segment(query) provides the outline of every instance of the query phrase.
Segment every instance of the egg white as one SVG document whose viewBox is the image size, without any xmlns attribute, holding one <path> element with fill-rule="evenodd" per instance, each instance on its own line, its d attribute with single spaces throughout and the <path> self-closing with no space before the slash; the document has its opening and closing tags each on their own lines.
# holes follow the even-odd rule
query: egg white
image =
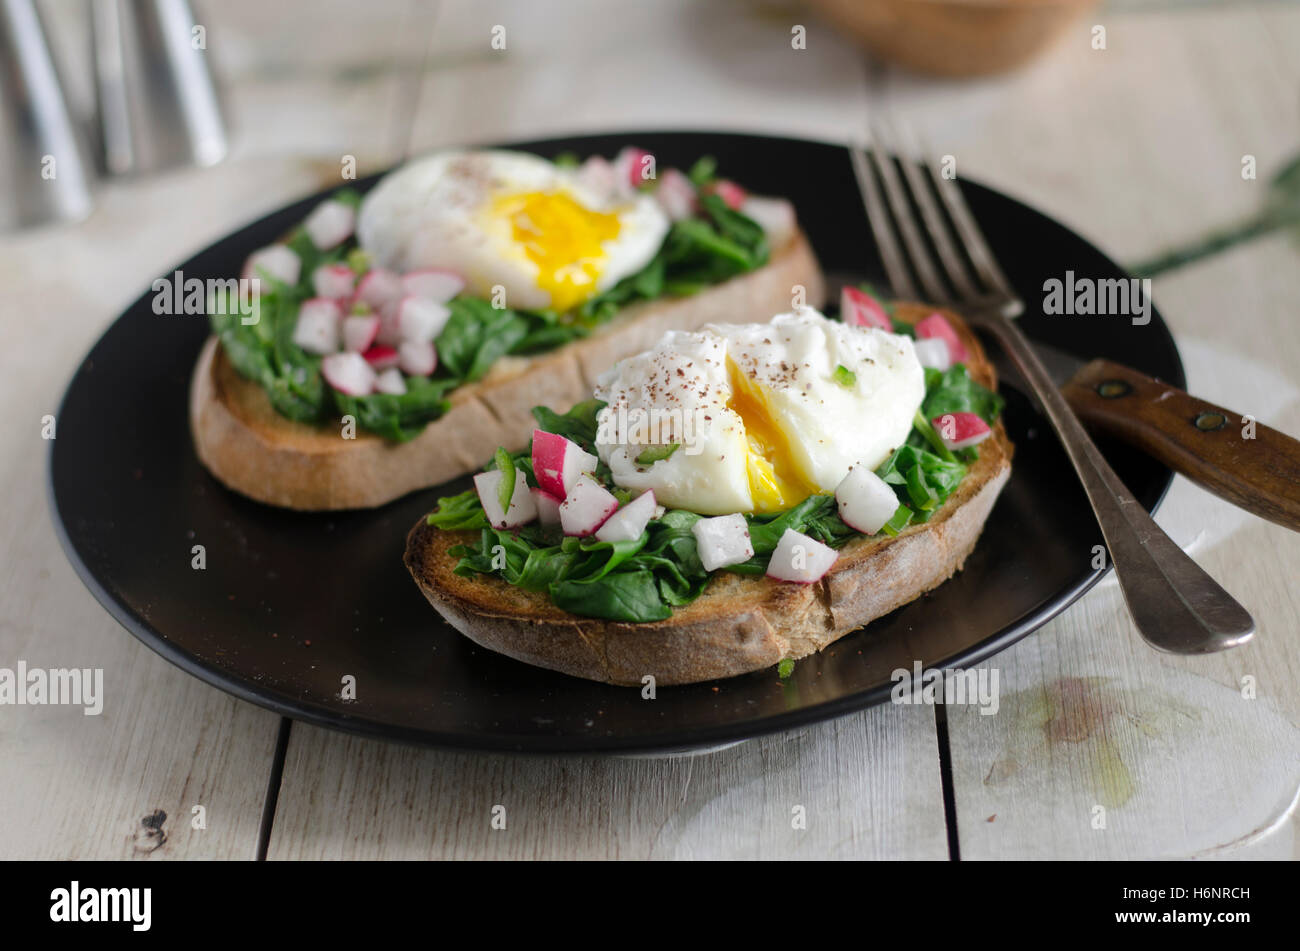
<svg viewBox="0 0 1300 951">
<path fill-rule="evenodd" d="M 659 249 L 670 225 L 667 216 L 650 195 L 638 195 L 626 200 L 609 200 L 582 186 L 572 172 L 531 154 L 494 150 L 441 152 L 412 162 L 385 177 L 363 200 L 356 227 L 359 243 L 376 265 L 400 271 L 434 267 L 458 271 L 467 281 L 467 293 L 490 300 L 497 285 L 505 289 L 505 306 L 531 310 L 552 308 L 553 294 L 539 283 L 539 268 L 512 234 L 511 223 L 492 211 L 497 200 L 515 195 L 552 192 L 566 194 L 586 210 L 617 215 L 618 236 L 603 242 L 593 293 L 600 293 L 646 266 Z"/>
</svg>

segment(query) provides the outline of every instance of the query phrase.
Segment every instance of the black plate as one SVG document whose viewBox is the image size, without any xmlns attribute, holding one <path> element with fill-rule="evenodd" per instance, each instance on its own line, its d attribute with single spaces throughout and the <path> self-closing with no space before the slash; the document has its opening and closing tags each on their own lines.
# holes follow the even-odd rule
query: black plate
<svg viewBox="0 0 1300 951">
<path fill-rule="evenodd" d="M 725 742 L 837 716 L 885 700 L 896 668 L 969 666 L 1020 639 L 1070 604 L 1101 577 L 1090 565 L 1100 533 L 1060 445 L 1023 397 L 1007 387 L 1006 424 L 1017 447 L 1013 475 L 964 571 L 938 590 L 801 662 L 784 685 L 773 670 L 710 684 L 661 689 L 655 701 L 642 700 L 639 690 L 599 685 L 530 667 L 478 648 L 442 622 L 417 590 L 400 561 L 406 532 L 443 491 L 421 492 L 374 512 L 304 515 L 268 508 L 227 491 L 204 471 L 192 450 L 187 420 L 187 382 L 207 329 L 202 318 L 155 316 L 147 292 L 112 325 L 80 367 L 65 394 L 51 451 L 50 478 L 56 526 L 73 565 L 99 601 L 133 634 L 181 668 L 232 694 L 291 717 L 351 732 L 436 746 L 533 752 L 669 750 Z M 531 142 L 515 146 L 551 156 L 563 151 L 611 155 L 628 141 L 654 150 L 663 165 L 685 166 L 702 154 L 715 154 L 723 172 L 756 191 L 791 197 L 827 271 L 860 271 L 877 259 L 846 152 L 835 145 L 775 138 L 705 133 L 634 133 Z M 1030 307 L 1022 321 L 1028 333 L 1081 355 L 1113 357 L 1182 387 L 1184 377 L 1176 348 L 1159 315 L 1140 328 L 1121 318 L 1044 318 L 1035 306 L 1049 276 L 1122 277 L 1119 267 L 1071 231 L 1010 198 L 967 182 L 965 193 L 998 258 Z M 320 197 L 313 195 L 238 231 L 179 266 L 187 278 L 234 277 L 248 254 L 296 225 Z M 1131 451 L 1107 444 L 1106 456 L 1144 506 L 1153 510 L 1171 481 L 1169 470 Z M 346 703 L 339 696 L 343 676 L 356 677 L 357 699 Z M 191 568 L 192 545 L 206 550 L 206 570 Z"/>
</svg>

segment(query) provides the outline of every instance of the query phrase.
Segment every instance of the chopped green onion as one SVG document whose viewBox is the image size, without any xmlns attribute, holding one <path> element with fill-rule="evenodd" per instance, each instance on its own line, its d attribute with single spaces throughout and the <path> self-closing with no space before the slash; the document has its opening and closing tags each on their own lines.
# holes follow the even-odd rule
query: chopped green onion
<svg viewBox="0 0 1300 951">
<path fill-rule="evenodd" d="M 932 447 L 937 455 L 946 462 L 953 462 L 957 461 L 956 457 L 944 443 L 931 422 L 926 418 L 919 408 L 914 417 L 914 426 Z"/>
<path fill-rule="evenodd" d="M 498 496 L 503 512 L 508 512 L 514 492 L 516 481 L 516 470 L 510 454 L 503 448 L 497 448 L 494 459 L 497 469 L 503 473 L 503 479 L 499 485 Z"/>
<path fill-rule="evenodd" d="M 359 247 L 351 249 L 346 257 L 346 264 L 358 275 L 365 273 L 370 267 L 371 262 L 369 253 Z"/>
<path fill-rule="evenodd" d="M 639 465 L 649 465 L 669 458 L 680 447 L 679 442 L 666 445 L 651 446 L 644 450 L 636 457 L 635 462 Z"/>
<path fill-rule="evenodd" d="M 687 174 L 688 178 L 697 188 L 708 184 L 716 178 L 717 163 L 715 157 L 706 155 L 697 160 L 691 167 Z"/>
<path fill-rule="evenodd" d="M 785 658 L 778 663 L 778 675 L 780 679 L 785 680 L 791 676 L 795 665 L 795 660 L 791 658 Z"/>
<path fill-rule="evenodd" d="M 883 525 L 881 530 L 890 537 L 897 536 L 911 522 L 914 514 L 912 510 L 904 504 L 900 504 L 893 516 Z"/>
<path fill-rule="evenodd" d="M 856 374 L 843 365 L 838 365 L 833 373 L 833 378 L 836 383 L 846 388 L 851 388 L 855 386 L 856 382 Z"/>
<path fill-rule="evenodd" d="M 569 169 L 576 168 L 581 164 L 578 155 L 571 151 L 566 151 L 555 156 L 553 160 L 553 164 L 560 168 Z"/>
</svg>

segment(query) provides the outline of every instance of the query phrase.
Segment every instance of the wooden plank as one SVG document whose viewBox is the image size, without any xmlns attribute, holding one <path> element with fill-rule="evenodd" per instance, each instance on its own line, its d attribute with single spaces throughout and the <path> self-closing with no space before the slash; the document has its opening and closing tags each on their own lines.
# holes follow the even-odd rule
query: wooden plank
<svg viewBox="0 0 1300 951">
<path fill-rule="evenodd" d="M 753 740 L 716 752 L 669 758 L 522 757 L 488 756 L 420 750 L 351 737 L 300 724 L 294 724 L 268 856 L 272 859 L 490 859 L 947 858 L 947 847 L 932 714 L 924 708 L 883 707 L 790 734 Z M 492 828 L 493 808 L 505 809 L 506 829 Z M 794 829 L 795 807 L 803 807 L 806 829 Z"/>
</svg>

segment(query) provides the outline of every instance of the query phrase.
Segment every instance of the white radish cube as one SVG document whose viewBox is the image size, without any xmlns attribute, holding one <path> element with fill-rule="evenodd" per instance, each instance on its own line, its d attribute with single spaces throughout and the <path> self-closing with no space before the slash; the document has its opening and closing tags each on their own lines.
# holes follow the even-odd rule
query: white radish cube
<svg viewBox="0 0 1300 951">
<path fill-rule="evenodd" d="M 318 250 L 328 250 L 337 246 L 350 237 L 353 232 L 356 220 L 356 212 L 352 206 L 336 200 L 329 200 L 317 206 L 303 222 L 303 227 L 309 238 Z"/>
<path fill-rule="evenodd" d="M 931 422 L 947 449 L 954 451 L 977 445 L 991 435 L 992 430 L 984 420 L 973 412 L 955 412 L 936 417 Z"/>
<path fill-rule="evenodd" d="M 318 297 L 331 298 L 343 298 L 351 296 L 355 283 L 356 273 L 347 265 L 338 263 L 319 266 L 313 273 L 312 282 L 315 293 Z"/>
<path fill-rule="evenodd" d="M 918 339 L 936 339 L 944 341 L 949 351 L 949 358 L 951 363 L 961 363 L 966 361 L 969 357 L 965 347 L 953 326 L 942 314 L 936 312 L 931 314 L 915 325 L 915 332 Z"/>
<path fill-rule="evenodd" d="M 404 293 L 439 303 L 444 303 L 453 299 L 463 291 L 466 285 L 465 279 L 456 272 L 444 269 L 431 268 L 412 271 L 405 274 L 401 277 Z"/>
<path fill-rule="evenodd" d="M 670 220 L 677 221 L 691 217 L 696 210 L 697 198 L 695 187 L 683 172 L 675 168 L 667 168 L 660 177 L 659 183 L 654 193 L 655 198 Z"/>
<path fill-rule="evenodd" d="M 758 196 L 747 196 L 741 205 L 739 211 L 761 226 L 772 248 L 783 248 L 794 236 L 796 228 L 796 217 L 793 205 L 788 200 Z"/>
<path fill-rule="evenodd" d="M 771 556 L 766 574 L 774 579 L 801 583 L 812 583 L 823 577 L 836 561 L 838 554 L 835 550 L 808 536 L 787 528 Z"/>
<path fill-rule="evenodd" d="M 711 571 L 746 561 L 752 557 L 754 552 L 747 522 L 742 514 L 736 514 L 698 519 L 691 528 L 696 541 L 699 556 L 705 569 Z"/>
<path fill-rule="evenodd" d="M 341 352 L 325 356 L 322 362 L 321 371 L 326 382 L 339 391 L 351 396 L 364 396 L 370 394 L 373 390 L 376 378 L 375 372 L 362 355 L 350 352 Z"/>
<path fill-rule="evenodd" d="M 875 535 L 894 514 L 899 506 L 898 498 L 891 486 L 865 466 L 858 465 L 852 467 L 836 489 L 835 495 L 841 520 L 852 529 L 867 535 Z"/>
<path fill-rule="evenodd" d="M 613 165 L 602 156 L 592 156 L 585 160 L 575 173 L 575 177 L 580 186 L 590 190 L 602 199 L 608 199 L 618 191 L 617 177 Z"/>
<path fill-rule="evenodd" d="M 434 341 L 448 322 L 451 312 L 444 304 L 420 297 L 408 296 L 401 299 L 397 306 L 397 324 L 398 332 L 402 340 L 422 343 Z"/>
<path fill-rule="evenodd" d="M 914 349 L 919 362 L 923 366 L 945 371 L 950 368 L 952 364 L 950 351 L 947 343 L 940 339 L 916 339 L 914 343 Z"/>
<path fill-rule="evenodd" d="M 301 260 L 297 254 L 286 245 L 277 244 L 255 251 L 247 260 L 242 274 L 245 279 L 261 279 L 268 278 L 290 285 L 296 285 L 301 274 Z"/>
<path fill-rule="evenodd" d="M 406 394 L 407 390 L 401 371 L 395 367 L 391 367 L 378 374 L 374 387 L 375 392 L 398 396 Z"/>
<path fill-rule="evenodd" d="M 356 287 L 356 299 L 369 305 L 376 310 L 380 310 L 386 305 L 398 301 L 403 295 L 403 289 L 400 277 L 395 272 L 382 268 L 373 268 L 362 277 Z"/>
<path fill-rule="evenodd" d="M 373 346 L 380 327 L 380 317 L 373 315 L 367 316 L 353 316 L 345 317 L 342 322 L 342 337 L 344 349 L 355 352 L 364 353 Z"/>
<path fill-rule="evenodd" d="M 437 365 L 437 357 L 434 345 L 431 341 L 403 341 L 398 348 L 398 365 L 403 372 L 411 376 L 427 376 L 433 373 Z"/>
<path fill-rule="evenodd" d="M 525 524 L 535 518 L 537 514 L 533 499 L 522 473 L 516 472 L 516 477 L 508 509 L 501 508 L 500 489 L 505 476 L 500 470 L 492 470 L 474 475 L 475 487 L 486 516 L 492 526 L 499 529 L 513 528 Z"/>
<path fill-rule="evenodd" d="M 590 476 L 582 475 L 577 481 L 566 497 L 559 510 L 561 527 L 566 535 L 585 536 L 593 534 L 619 507 L 618 499 Z"/>
<path fill-rule="evenodd" d="M 341 310 L 335 301 L 322 298 L 312 298 L 303 302 L 300 307 L 292 339 L 304 351 L 319 355 L 334 353 L 340 348 L 339 329 Z"/>
<path fill-rule="evenodd" d="M 575 443 L 560 435 L 534 429 L 532 444 L 532 460 L 535 480 L 542 489 L 559 498 L 566 498 L 580 477 L 585 473 L 595 472 L 598 461 L 597 457 L 584 451 Z"/>
<path fill-rule="evenodd" d="M 560 506 L 563 501 L 538 488 L 533 486 L 530 490 L 537 512 L 539 523 L 545 525 L 554 525 L 560 523 Z"/>
<path fill-rule="evenodd" d="M 656 504 L 653 490 L 648 490 L 625 505 L 606 520 L 595 533 L 597 539 L 605 542 L 632 541 L 639 538 L 654 515 Z"/>
<path fill-rule="evenodd" d="M 644 149 L 629 146 L 622 149 L 615 158 L 613 164 L 616 186 L 625 194 L 635 194 L 642 185 L 655 180 L 655 164 L 653 155 Z"/>
</svg>

